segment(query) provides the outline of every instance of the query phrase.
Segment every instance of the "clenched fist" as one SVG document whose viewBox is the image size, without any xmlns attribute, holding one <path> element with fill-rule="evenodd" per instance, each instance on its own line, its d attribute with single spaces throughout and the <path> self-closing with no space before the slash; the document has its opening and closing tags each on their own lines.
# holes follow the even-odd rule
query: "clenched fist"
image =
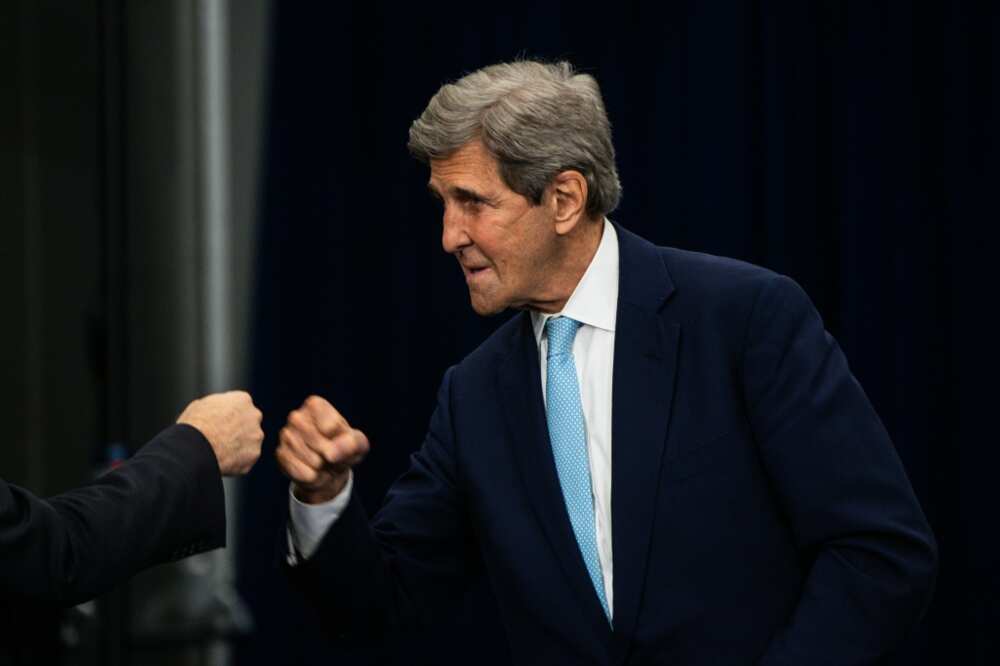
<svg viewBox="0 0 1000 666">
<path fill-rule="evenodd" d="M 290 413 L 286 425 L 280 432 L 276 458 L 283 472 L 293 481 L 295 497 L 306 503 L 320 503 L 333 499 L 343 490 L 349 477 L 350 469 L 361 461 L 369 451 L 369 442 L 364 433 L 351 427 L 343 416 L 326 400 L 317 396 L 310 396 L 300 408 Z"/>
<path fill-rule="evenodd" d="M 198 429 L 209 442 L 216 456 L 222 475 L 241 475 L 247 473 L 259 457 L 264 434 L 261 428 L 262 413 L 254 406 L 250 394 L 242 391 L 232 391 L 224 393 L 212 394 L 191 402 L 177 419 L 177 423 L 185 423 Z"/>
</svg>

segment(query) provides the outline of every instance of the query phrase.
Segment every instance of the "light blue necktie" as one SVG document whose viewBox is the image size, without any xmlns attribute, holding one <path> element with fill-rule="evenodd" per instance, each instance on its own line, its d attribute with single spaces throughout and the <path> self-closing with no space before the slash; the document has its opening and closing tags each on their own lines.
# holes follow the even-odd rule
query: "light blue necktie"
<svg viewBox="0 0 1000 666">
<path fill-rule="evenodd" d="M 561 488 L 575 536 L 592 582 L 606 615 L 610 618 L 597 547 L 593 497 L 584 419 L 572 347 L 580 322 L 565 317 L 549 318 L 545 325 L 548 341 L 546 387 L 548 429 Z"/>
</svg>

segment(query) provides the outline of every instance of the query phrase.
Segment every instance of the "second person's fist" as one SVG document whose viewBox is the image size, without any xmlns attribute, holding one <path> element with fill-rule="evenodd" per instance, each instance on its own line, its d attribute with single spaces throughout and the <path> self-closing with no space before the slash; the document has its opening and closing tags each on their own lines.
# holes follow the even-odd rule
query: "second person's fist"
<svg viewBox="0 0 1000 666">
<path fill-rule="evenodd" d="M 245 474 L 258 459 L 264 434 L 261 428 L 262 414 L 253 404 L 251 396 L 243 391 L 230 391 L 223 393 L 211 394 L 191 402 L 176 421 L 199 429 L 210 444 L 215 454 L 222 474 L 228 476 Z"/>
</svg>

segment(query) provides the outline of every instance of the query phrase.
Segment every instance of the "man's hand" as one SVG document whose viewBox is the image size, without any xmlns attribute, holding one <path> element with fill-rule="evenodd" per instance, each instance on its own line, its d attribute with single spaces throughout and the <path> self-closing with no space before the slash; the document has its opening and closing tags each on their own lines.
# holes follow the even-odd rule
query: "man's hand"
<svg viewBox="0 0 1000 666">
<path fill-rule="evenodd" d="M 231 476 L 245 474 L 259 458 L 264 433 L 261 428 L 262 413 L 255 407 L 249 394 L 243 391 L 231 391 L 224 393 L 212 394 L 191 402 L 177 419 L 177 423 L 185 423 L 198 429 L 209 442 L 215 454 L 222 474 Z"/>
<path fill-rule="evenodd" d="M 300 408 L 290 413 L 286 425 L 280 432 L 276 458 L 282 470 L 293 482 L 295 496 L 302 502 L 314 504 L 331 500 L 341 492 L 348 481 L 350 469 L 361 461 L 370 449 L 368 439 L 361 431 L 351 428 L 345 418 L 326 400 L 317 396 L 309 396 Z"/>
</svg>

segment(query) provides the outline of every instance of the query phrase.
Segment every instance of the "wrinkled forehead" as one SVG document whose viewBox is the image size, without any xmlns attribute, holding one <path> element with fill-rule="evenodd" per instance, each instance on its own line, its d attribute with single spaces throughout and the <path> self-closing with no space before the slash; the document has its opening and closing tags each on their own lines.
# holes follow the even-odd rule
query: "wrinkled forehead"
<svg viewBox="0 0 1000 666">
<path fill-rule="evenodd" d="M 496 159 L 486 151 L 480 142 L 476 140 L 466 144 L 447 157 L 430 160 L 430 178 L 427 186 L 439 195 L 462 189 L 472 192 L 481 192 L 506 187 L 500 177 Z"/>
</svg>

